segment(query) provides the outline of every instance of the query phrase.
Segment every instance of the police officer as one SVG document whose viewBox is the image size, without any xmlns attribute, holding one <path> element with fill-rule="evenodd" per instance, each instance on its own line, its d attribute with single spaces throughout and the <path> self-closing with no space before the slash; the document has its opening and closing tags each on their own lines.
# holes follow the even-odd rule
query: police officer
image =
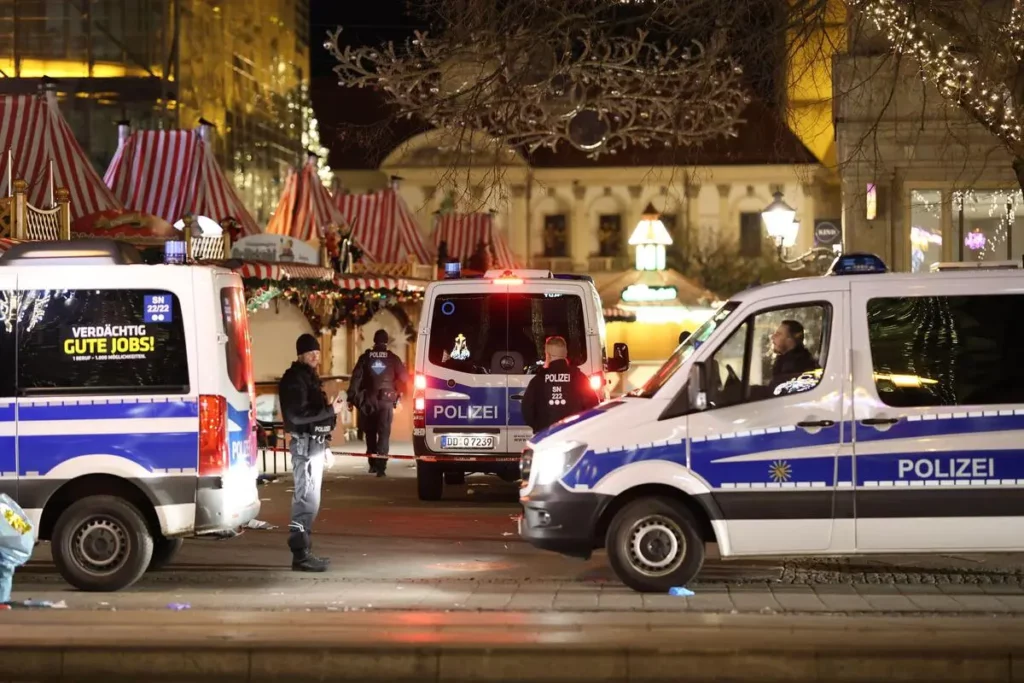
<svg viewBox="0 0 1024 683">
<path fill-rule="evenodd" d="M 312 526 L 320 506 L 322 478 L 326 463 L 327 442 L 336 424 L 337 415 L 343 409 L 344 401 L 340 396 L 330 402 L 324 392 L 318 372 L 320 361 L 320 345 L 312 334 L 303 334 L 296 340 L 297 359 L 282 376 L 279 385 L 279 399 L 286 429 L 290 435 L 290 450 L 294 480 L 294 484 L 288 543 L 293 555 L 292 569 L 296 571 L 325 572 L 330 560 L 313 555 L 310 535 Z"/>
<path fill-rule="evenodd" d="M 568 353 L 567 344 L 562 337 L 554 336 L 547 339 L 545 345 L 546 364 L 544 370 L 536 375 L 530 382 L 525 392 L 522 402 L 522 411 L 526 422 L 537 434 L 560 420 L 598 405 L 599 399 L 585 375 L 576 367 L 570 364 L 567 359 Z"/>
<path fill-rule="evenodd" d="M 379 328 L 373 336 L 374 346 L 361 356 L 353 372 L 350 385 L 355 390 L 362 427 L 365 434 L 368 455 L 388 456 L 390 447 L 390 435 L 394 411 L 400 396 L 409 384 L 409 377 L 406 369 L 400 358 L 388 349 L 389 337 L 385 330 Z M 387 457 L 370 457 L 369 472 L 384 478 L 387 462 Z"/>
</svg>

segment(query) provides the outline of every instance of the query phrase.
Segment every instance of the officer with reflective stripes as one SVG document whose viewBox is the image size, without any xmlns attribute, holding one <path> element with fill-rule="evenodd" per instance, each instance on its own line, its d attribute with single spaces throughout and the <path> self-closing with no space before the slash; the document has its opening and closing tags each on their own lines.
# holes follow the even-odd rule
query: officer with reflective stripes
<svg viewBox="0 0 1024 683">
<path fill-rule="evenodd" d="M 320 506 L 322 480 L 326 462 L 327 441 L 336 424 L 337 415 L 343 409 L 344 401 L 340 396 L 330 402 L 323 390 L 318 371 L 320 360 L 320 344 L 311 334 L 302 334 L 296 342 L 297 359 L 283 375 L 279 384 L 279 399 L 286 429 L 290 435 L 290 450 L 294 481 L 288 544 L 293 554 L 292 570 L 323 573 L 329 567 L 329 560 L 312 554 L 311 529 Z"/>
<path fill-rule="evenodd" d="M 586 376 L 567 360 L 568 350 L 564 337 L 553 336 L 548 338 L 545 345 L 546 362 L 544 370 L 536 375 L 530 382 L 525 392 L 522 403 L 522 411 L 526 423 L 537 433 L 565 418 L 584 411 L 598 405 L 599 399 Z"/>
<path fill-rule="evenodd" d="M 374 336 L 374 346 L 361 356 L 352 374 L 350 385 L 355 393 L 363 430 L 365 434 L 368 455 L 388 456 L 390 447 L 390 436 L 394 412 L 400 396 L 409 385 L 408 373 L 400 358 L 388 349 L 389 337 L 385 330 L 379 328 Z M 384 478 L 387 462 L 387 457 L 370 457 L 369 472 Z"/>
</svg>

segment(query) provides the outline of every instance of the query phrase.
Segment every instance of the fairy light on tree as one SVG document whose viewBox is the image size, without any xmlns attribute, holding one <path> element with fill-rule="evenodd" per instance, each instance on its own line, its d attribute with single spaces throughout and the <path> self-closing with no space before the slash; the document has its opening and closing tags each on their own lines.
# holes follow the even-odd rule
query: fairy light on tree
<svg viewBox="0 0 1024 683">
<path fill-rule="evenodd" d="M 1010 0 L 1001 16 L 993 17 L 987 3 L 972 0 L 956 5 L 937 2 L 908 2 L 904 0 L 850 0 L 850 5 L 861 12 L 879 32 L 896 55 L 910 57 L 919 64 L 921 76 L 936 87 L 941 96 L 960 108 L 997 138 L 1013 157 L 1012 165 L 1019 185 L 1024 188 L 1024 67 L 1024 0 Z"/>
</svg>

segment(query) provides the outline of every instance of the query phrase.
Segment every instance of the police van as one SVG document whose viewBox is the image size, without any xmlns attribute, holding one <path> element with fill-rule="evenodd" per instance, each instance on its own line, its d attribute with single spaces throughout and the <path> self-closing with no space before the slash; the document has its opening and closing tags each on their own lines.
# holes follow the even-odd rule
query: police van
<svg viewBox="0 0 1024 683">
<path fill-rule="evenodd" d="M 111 592 L 131 585 L 148 570 L 167 564 L 181 545 L 183 537 L 240 528 L 258 513 L 252 362 L 245 300 L 240 278 L 225 268 L 144 264 L 133 246 L 108 240 L 83 240 L 59 243 L 25 243 L 11 247 L 0 259 L 0 492 L 11 496 L 29 515 L 42 539 L 50 541 L 54 560 L 63 578 L 78 589 Z"/>
<path fill-rule="evenodd" d="M 716 543 L 722 557 L 1024 551 L 1024 367 L 1018 355 L 1024 335 L 1024 269 L 944 267 L 933 273 L 891 274 L 876 256 L 859 254 L 838 257 L 825 277 L 787 281 L 745 291 L 722 307 L 678 349 L 646 384 L 627 396 L 560 423 L 533 438 L 523 456 L 520 534 L 535 546 L 582 558 L 603 547 L 615 572 L 629 586 L 640 591 L 664 591 L 692 580 L 701 568 L 707 543 Z M 812 360 L 797 376 L 780 376 L 786 354 L 799 347 L 795 355 Z"/>
<path fill-rule="evenodd" d="M 595 391 L 608 395 L 607 372 L 623 372 L 630 366 L 627 345 L 616 344 L 610 359 L 606 351 L 606 331 L 600 299 L 591 277 L 579 275 L 557 275 L 541 270 L 492 270 L 479 277 L 462 277 L 457 263 L 447 265 L 446 279 L 431 283 L 426 290 L 419 332 L 414 379 L 413 443 L 417 462 L 418 494 L 422 500 L 439 500 L 445 483 L 462 484 L 467 473 L 493 473 L 509 481 L 518 481 L 520 454 L 532 434 L 522 415 L 521 402 L 528 383 L 544 363 L 544 342 L 548 336 L 562 336 L 567 342 L 570 361 L 588 376 Z"/>
</svg>

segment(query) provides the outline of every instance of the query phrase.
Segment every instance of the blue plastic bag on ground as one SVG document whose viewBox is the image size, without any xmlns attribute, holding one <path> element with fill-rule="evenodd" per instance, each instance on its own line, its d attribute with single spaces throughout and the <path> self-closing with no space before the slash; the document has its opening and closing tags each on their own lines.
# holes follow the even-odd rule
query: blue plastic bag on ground
<svg viewBox="0 0 1024 683">
<path fill-rule="evenodd" d="M 15 569 L 25 564 L 31 556 L 36 540 L 36 532 L 26 514 L 11 498 L 4 494 L 0 494 L 0 603 L 9 602 L 13 583 L 13 576 Z"/>
</svg>

